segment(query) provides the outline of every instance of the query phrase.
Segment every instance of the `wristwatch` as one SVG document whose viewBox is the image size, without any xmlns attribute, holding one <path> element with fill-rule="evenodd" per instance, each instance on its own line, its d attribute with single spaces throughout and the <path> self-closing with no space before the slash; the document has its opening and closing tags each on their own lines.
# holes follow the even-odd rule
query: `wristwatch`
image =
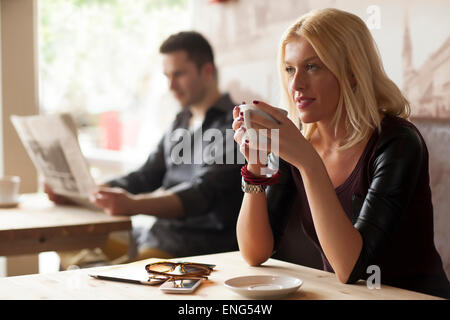
<svg viewBox="0 0 450 320">
<path fill-rule="evenodd" d="M 262 185 L 258 185 L 250 184 L 245 181 L 243 177 L 242 176 L 242 181 L 241 188 L 242 186 L 242 191 L 246 193 L 256 193 L 265 192 L 266 186 Z"/>
</svg>

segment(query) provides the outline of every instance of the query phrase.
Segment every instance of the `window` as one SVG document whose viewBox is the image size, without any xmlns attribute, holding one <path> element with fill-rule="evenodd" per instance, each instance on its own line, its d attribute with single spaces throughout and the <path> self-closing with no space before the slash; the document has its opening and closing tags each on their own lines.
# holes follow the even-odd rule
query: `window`
<svg viewBox="0 0 450 320">
<path fill-rule="evenodd" d="M 189 0 L 40 0 L 38 4 L 39 64 L 39 85 L 40 113 L 69 112 L 73 115 L 79 128 L 79 140 L 82 149 L 88 160 L 102 170 L 93 172 L 96 179 L 100 180 L 109 173 L 117 175 L 119 168 L 124 171 L 143 162 L 157 142 L 177 111 L 177 105 L 168 92 L 166 81 L 162 74 L 158 50 L 162 41 L 172 33 L 190 28 Z"/>
</svg>

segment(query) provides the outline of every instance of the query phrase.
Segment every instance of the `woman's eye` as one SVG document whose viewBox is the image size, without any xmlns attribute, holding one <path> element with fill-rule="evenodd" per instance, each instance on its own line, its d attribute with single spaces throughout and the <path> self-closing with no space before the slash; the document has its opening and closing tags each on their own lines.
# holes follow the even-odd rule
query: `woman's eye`
<svg viewBox="0 0 450 320">
<path fill-rule="evenodd" d="M 290 75 L 295 73 L 295 69 L 292 67 L 286 67 L 285 69 L 288 74 L 290 74 Z"/>
<path fill-rule="evenodd" d="M 307 64 L 305 67 L 306 71 L 312 70 L 316 70 L 320 67 L 318 65 L 314 64 Z"/>
</svg>

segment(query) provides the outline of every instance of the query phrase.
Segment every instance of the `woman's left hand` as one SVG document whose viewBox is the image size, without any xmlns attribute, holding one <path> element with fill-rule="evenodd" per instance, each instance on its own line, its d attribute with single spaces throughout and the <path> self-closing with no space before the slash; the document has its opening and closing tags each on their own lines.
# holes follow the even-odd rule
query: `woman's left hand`
<svg viewBox="0 0 450 320">
<path fill-rule="evenodd" d="M 270 147 L 270 151 L 277 155 L 284 160 L 297 167 L 302 166 L 303 162 L 307 160 L 309 154 L 314 151 L 311 145 L 304 137 L 297 126 L 284 114 L 270 105 L 260 101 L 254 101 L 254 105 L 258 108 L 272 116 L 279 123 L 274 123 L 274 122 L 254 113 L 250 115 L 252 129 L 258 130 L 261 129 L 267 129 L 268 147 Z M 259 146 L 254 144 L 257 142 L 250 141 L 250 147 L 259 150 Z M 276 137 L 276 131 L 271 131 L 278 129 L 278 140 Z M 265 131 L 261 131 L 259 134 L 263 135 Z M 278 141 L 278 149 L 276 146 Z"/>
</svg>

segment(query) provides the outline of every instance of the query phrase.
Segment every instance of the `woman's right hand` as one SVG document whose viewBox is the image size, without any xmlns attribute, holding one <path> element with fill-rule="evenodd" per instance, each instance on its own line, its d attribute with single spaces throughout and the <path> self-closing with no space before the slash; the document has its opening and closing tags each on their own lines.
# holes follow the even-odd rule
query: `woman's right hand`
<svg viewBox="0 0 450 320">
<path fill-rule="evenodd" d="M 256 175 L 261 175 L 261 169 L 266 167 L 267 159 L 265 159 L 265 162 L 260 159 L 259 151 L 253 149 L 252 152 L 255 152 L 257 156 L 256 163 L 253 159 L 250 159 L 250 154 L 249 141 L 247 140 L 243 141 L 243 136 L 246 130 L 244 126 L 244 120 L 243 116 L 240 112 L 239 106 L 236 106 L 233 110 L 233 117 L 234 121 L 233 122 L 232 127 L 235 132 L 234 137 L 235 142 L 240 146 L 240 151 L 244 156 L 247 161 L 248 165 L 247 166 L 247 170 Z"/>
<path fill-rule="evenodd" d="M 273 235 L 267 211 L 267 202 L 265 192 L 255 193 L 256 194 L 245 193 L 236 226 L 237 239 L 240 251 L 244 259 L 249 265 L 254 266 L 259 265 L 268 259 L 273 251 L 274 244 Z M 245 132 L 243 115 L 240 114 L 239 105 L 233 109 L 233 122 L 232 127 L 235 132 L 234 139 L 240 146 L 240 151 L 248 161 L 247 170 L 256 175 L 262 175 L 262 168 L 267 167 L 259 161 L 259 151 L 256 151 L 257 157 L 251 156 L 254 149 L 249 149 L 250 142 L 241 141 Z M 253 158 L 257 158 L 256 164 L 252 162 Z"/>
</svg>

